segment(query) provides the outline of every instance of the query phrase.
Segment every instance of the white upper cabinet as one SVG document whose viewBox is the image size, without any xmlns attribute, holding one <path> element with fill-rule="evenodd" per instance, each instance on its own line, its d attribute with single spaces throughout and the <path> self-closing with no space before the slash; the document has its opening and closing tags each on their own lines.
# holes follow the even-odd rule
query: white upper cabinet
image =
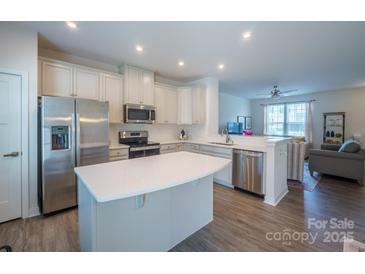
<svg viewBox="0 0 365 274">
<path fill-rule="evenodd" d="M 125 103 L 136 104 L 141 104 L 140 85 L 140 72 L 139 70 L 132 67 L 127 67 L 126 65 L 125 69 L 124 78 L 124 86 L 125 84 L 124 93 L 124 101 Z"/>
<path fill-rule="evenodd" d="M 90 69 L 76 67 L 74 70 L 74 95 L 78 97 L 78 98 L 89 99 L 99 100 L 100 96 L 100 74 L 98 71 L 94 70 L 88 70 Z"/>
<path fill-rule="evenodd" d="M 167 90 L 167 94 L 166 98 L 167 104 L 167 114 L 168 119 L 167 119 L 169 124 L 177 124 L 178 109 L 177 104 L 178 104 L 177 93 L 177 88 L 173 87 L 169 87 Z"/>
<path fill-rule="evenodd" d="M 73 96 L 73 67 L 55 62 L 49 61 L 42 61 L 39 66 L 42 72 L 41 91 L 42 95 L 61 96 L 66 97 Z"/>
<path fill-rule="evenodd" d="M 150 105 L 154 105 L 154 73 L 149 71 L 142 71 L 141 74 L 142 79 L 141 80 L 141 89 L 140 94 L 142 103 L 140 104 Z"/>
<path fill-rule="evenodd" d="M 192 124 L 192 88 L 190 87 L 179 87 L 177 92 L 178 96 L 178 116 L 177 123 L 180 124 Z"/>
<path fill-rule="evenodd" d="M 203 124 L 205 123 L 206 111 L 206 90 L 205 86 L 201 85 L 194 85 L 192 91 L 192 123 L 195 124 Z"/>
<path fill-rule="evenodd" d="M 157 84 L 155 87 L 155 95 L 156 119 L 156 123 L 161 124 L 177 124 L 177 91 L 176 87 L 161 85 Z"/>
<path fill-rule="evenodd" d="M 125 86 L 124 91 L 124 102 L 132 104 L 155 105 L 154 96 L 154 73 L 152 72 L 129 66 L 125 66 L 124 77 Z"/>
<path fill-rule="evenodd" d="M 100 100 L 103 101 L 109 102 L 109 123 L 121 123 L 123 119 L 123 114 L 122 110 L 123 104 L 123 80 L 120 76 L 107 74 L 102 73 L 101 76 Z"/>
<path fill-rule="evenodd" d="M 164 86 L 156 85 L 155 88 L 155 97 L 156 117 L 156 123 L 159 124 L 167 123 L 167 108 L 166 93 L 166 89 Z"/>
</svg>

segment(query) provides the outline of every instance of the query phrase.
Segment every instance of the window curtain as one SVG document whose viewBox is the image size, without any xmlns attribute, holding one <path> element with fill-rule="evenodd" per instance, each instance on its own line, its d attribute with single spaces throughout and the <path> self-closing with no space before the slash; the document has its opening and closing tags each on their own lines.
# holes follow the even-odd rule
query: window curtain
<svg viewBox="0 0 365 274">
<path fill-rule="evenodd" d="M 266 135 L 267 135 L 267 107 L 268 109 L 267 105 L 264 105 L 264 125 L 263 134 Z"/>
<path fill-rule="evenodd" d="M 305 138 L 307 142 L 312 143 L 313 132 L 312 131 L 312 102 L 310 101 L 308 102 L 306 102 L 306 110 L 305 127 Z"/>
</svg>

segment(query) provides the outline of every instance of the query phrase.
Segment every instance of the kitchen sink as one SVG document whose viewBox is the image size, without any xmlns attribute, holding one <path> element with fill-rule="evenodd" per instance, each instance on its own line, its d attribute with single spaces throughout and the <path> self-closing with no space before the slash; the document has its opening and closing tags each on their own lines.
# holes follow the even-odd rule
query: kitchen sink
<svg viewBox="0 0 365 274">
<path fill-rule="evenodd" d="M 235 143 L 231 143 L 219 142 L 208 142 L 211 144 L 222 145 L 229 146 L 233 146 L 234 144 Z"/>
</svg>

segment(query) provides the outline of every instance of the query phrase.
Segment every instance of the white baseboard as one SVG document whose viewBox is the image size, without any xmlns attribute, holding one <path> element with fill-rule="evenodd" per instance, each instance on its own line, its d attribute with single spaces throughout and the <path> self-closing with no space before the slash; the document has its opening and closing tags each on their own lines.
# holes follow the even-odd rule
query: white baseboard
<svg viewBox="0 0 365 274">
<path fill-rule="evenodd" d="M 274 198 L 265 196 L 264 203 L 274 206 L 276 206 L 285 196 L 289 191 L 287 190 L 289 189 L 285 189 L 281 194 Z"/>
</svg>

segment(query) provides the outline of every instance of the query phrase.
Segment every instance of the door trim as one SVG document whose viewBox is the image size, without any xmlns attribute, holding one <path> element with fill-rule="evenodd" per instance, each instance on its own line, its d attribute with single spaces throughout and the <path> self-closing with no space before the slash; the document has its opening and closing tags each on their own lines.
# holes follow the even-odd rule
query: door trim
<svg viewBox="0 0 365 274">
<path fill-rule="evenodd" d="M 29 217 L 29 144 L 28 146 L 29 138 L 29 102 L 31 98 L 28 95 L 28 72 L 4 68 L 0 67 L 0 73 L 14 75 L 21 77 L 21 156 L 20 154 L 21 160 L 21 217 L 25 218 Z M 37 165 L 37 159 L 35 159 L 36 163 Z M 37 98 L 34 99 L 37 100 Z M 37 128 L 34 129 L 37 130 Z"/>
</svg>

